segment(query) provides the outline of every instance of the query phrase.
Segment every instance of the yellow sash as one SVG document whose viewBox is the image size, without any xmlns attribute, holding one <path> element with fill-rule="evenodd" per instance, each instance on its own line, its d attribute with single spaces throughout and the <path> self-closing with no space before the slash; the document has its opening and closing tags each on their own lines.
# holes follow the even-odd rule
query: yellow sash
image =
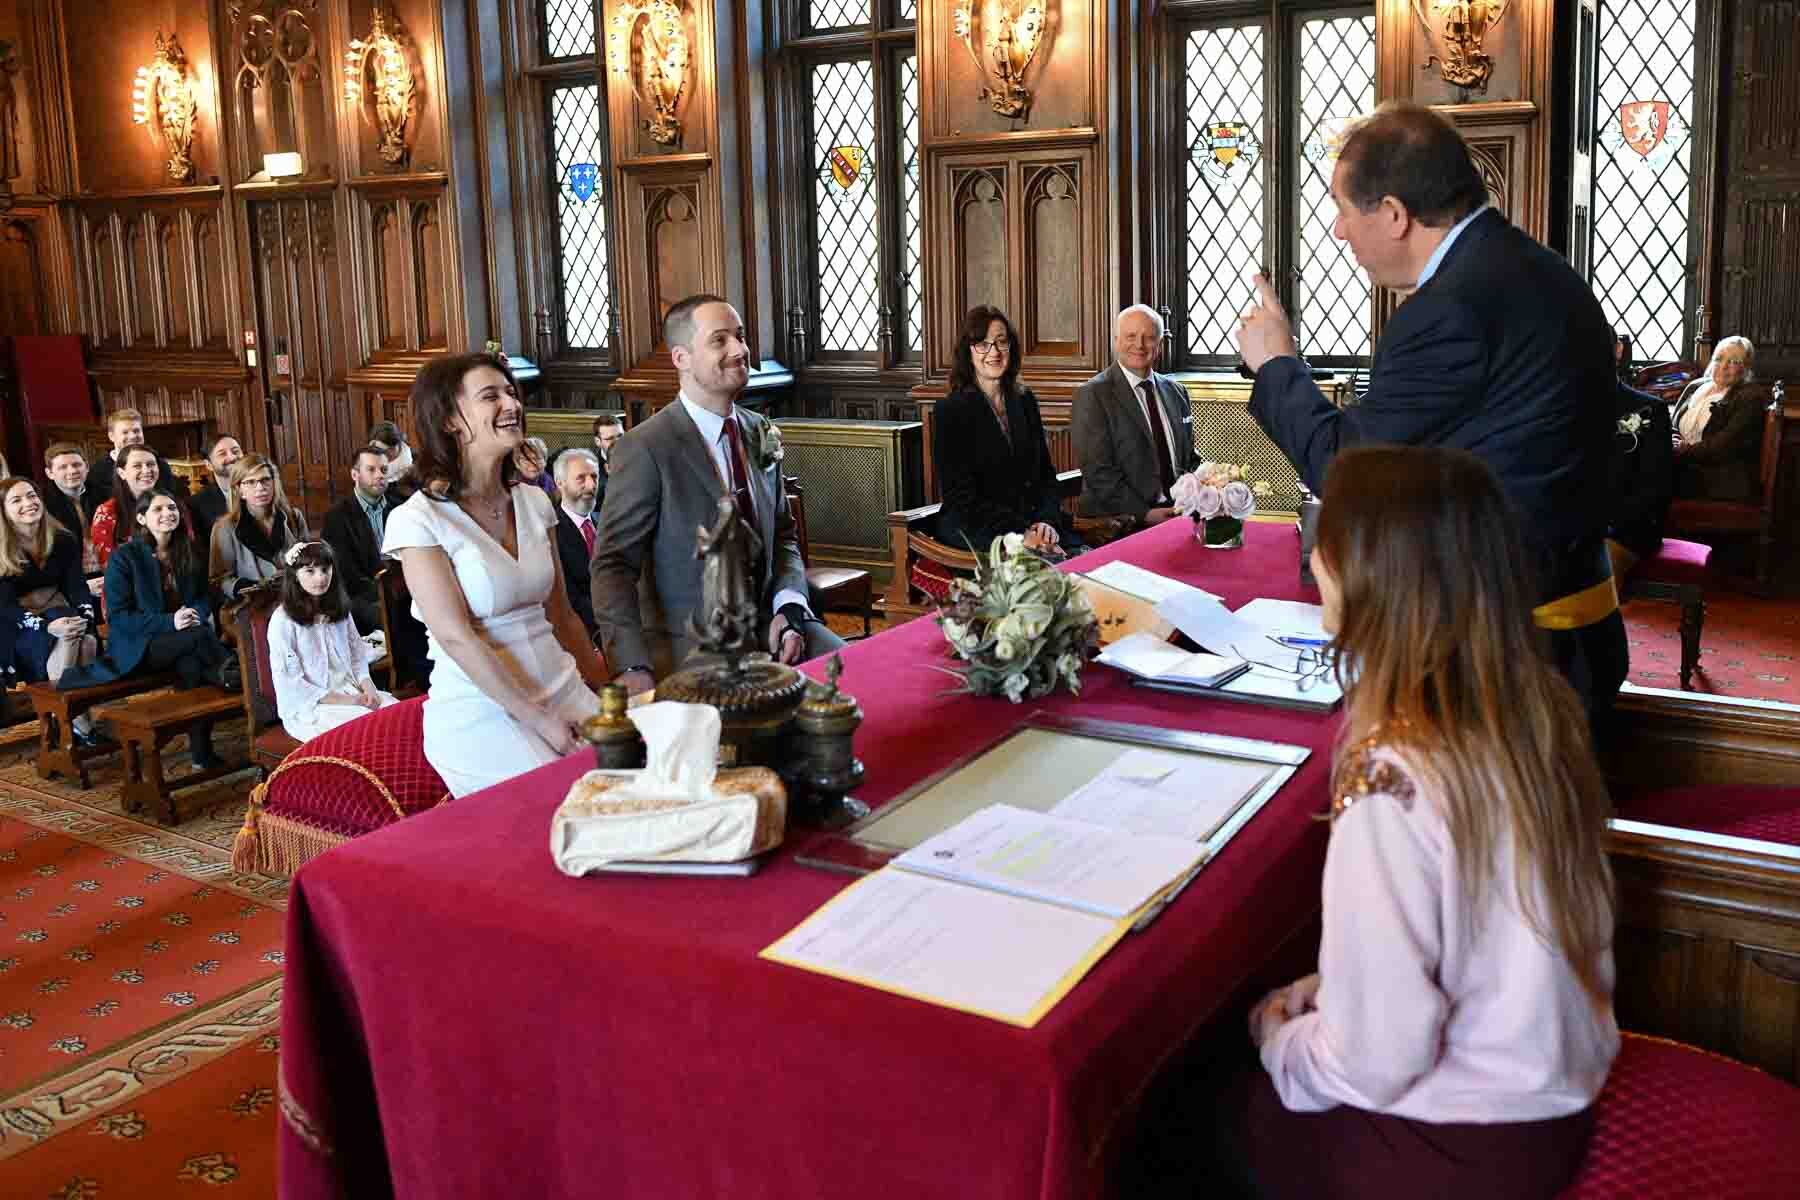
<svg viewBox="0 0 1800 1200">
<path fill-rule="evenodd" d="M 1533 608 L 1533 621 L 1539 628 L 1555 631 L 1565 631 L 1584 627 L 1602 620 L 1618 608 L 1618 598 L 1614 578 L 1610 576 L 1594 585 Z"/>
</svg>

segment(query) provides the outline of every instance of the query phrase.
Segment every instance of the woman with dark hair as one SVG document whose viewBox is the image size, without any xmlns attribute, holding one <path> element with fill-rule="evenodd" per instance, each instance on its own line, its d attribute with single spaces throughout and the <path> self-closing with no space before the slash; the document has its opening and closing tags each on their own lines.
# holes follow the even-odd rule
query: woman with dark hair
<svg viewBox="0 0 1800 1200">
<path fill-rule="evenodd" d="M 369 647 L 356 632 L 345 590 L 336 575 L 334 552 L 325 541 L 296 542 L 285 552 L 280 605 L 271 616 L 268 628 L 268 651 L 278 711 L 287 734 L 302 742 L 396 701 L 395 697 L 376 688 L 368 671 Z"/>
<path fill-rule="evenodd" d="M 424 714 L 424 751 L 454 796 L 466 795 L 572 752 L 581 745 L 577 725 L 598 710 L 596 690 L 606 682 L 606 669 L 568 601 L 555 544 L 556 516 L 548 497 L 537 486 L 521 486 L 515 455 L 525 440 L 525 414 L 506 359 L 486 353 L 436 357 L 419 372 L 410 400 L 418 433 L 415 466 L 419 491 L 387 517 L 383 553 L 400 558 L 416 616 L 426 625 L 433 671 Z"/>
<path fill-rule="evenodd" d="M 0 682 L 56 682 L 66 669 L 94 660 L 97 652 L 95 604 L 82 575 L 80 539 L 50 516 L 33 482 L 26 478 L 0 478 Z M 85 738 L 92 726 L 77 717 L 76 734 Z"/>
<path fill-rule="evenodd" d="M 209 577 L 226 598 L 233 598 L 242 590 L 276 578 L 281 572 L 281 557 L 291 545 L 311 539 L 304 516 L 286 501 L 277 469 L 268 458 L 257 453 L 243 456 L 231 469 L 227 513 L 212 525 Z"/>
<path fill-rule="evenodd" d="M 186 513 L 174 497 L 151 489 L 140 495 L 133 509 L 133 524 L 139 535 L 114 551 L 107 566 L 105 596 L 108 619 L 107 654 L 90 666 L 65 670 L 58 686 L 65 689 L 122 679 L 136 673 L 174 670 L 183 689 L 207 682 L 233 692 L 241 687 L 237 660 L 212 631 L 207 572 L 186 531 Z M 190 749 L 196 770 L 218 765 L 211 747 L 211 719 L 190 726 Z"/>
<path fill-rule="evenodd" d="M 1002 311 L 982 305 L 968 312 L 954 355 L 947 398 L 937 406 L 933 439 L 934 464 L 943 500 L 936 534 L 940 541 L 985 552 L 993 537 L 1022 532 L 1028 548 L 1055 557 L 1084 550 L 1068 529 L 1056 490 L 1056 472 L 1050 457 L 1036 397 L 1018 384 L 1019 360 L 1017 333 Z"/>
<path fill-rule="evenodd" d="M 1241 1117 L 1257 1194 L 1270 1197 L 1449 1196 L 1517 1200 L 1558 1195 L 1580 1166 L 1593 1123 L 1592 1107 L 1620 1044 L 1613 1012 L 1613 887 L 1603 839 L 1610 802 L 1590 745 L 1582 702 L 1544 655 L 1532 618 L 1531 573 L 1516 520 L 1493 473 L 1468 452 L 1376 445 L 1341 451 L 1328 476 L 1312 563 L 1347 703 L 1334 766 L 1318 973 L 1269 994 L 1249 1015 L 1263 1068 Z"/>
<path fill-rule="evenodd" d="M 141 497 L 154 490 L 172 494 L 170 480 L 163 478 L 158 457 L 151 448 L 139 445 L 126 448 L 113 475 L 111 498 L 101 503 L 95 511 L 91 527 L 91 536 L 98 564 L 104 570 L 116 549 L 131 540 L 137 529 L 132 516 Z M 192 539 L 191 528 L 184 519 L 185 538 Z"/>
</svg>

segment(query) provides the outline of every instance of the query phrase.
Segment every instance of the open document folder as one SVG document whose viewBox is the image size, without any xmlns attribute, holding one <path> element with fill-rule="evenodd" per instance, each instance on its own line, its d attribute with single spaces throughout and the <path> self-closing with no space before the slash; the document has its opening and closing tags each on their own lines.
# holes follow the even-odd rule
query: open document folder
<svg viewBox="0 0 1800 1200">
<path fill-rule="evenodd" d="M 1188 880 L 1210 853 L 1201 842 L 1161 833 L 1136 833 L 1005 805 L 991 805 L 926 841 L 846 889 L 761 954 L 774 961 L 1018 1025 L 1032 1027 L 1133 925 L 1135 919 Z"/>
<path fill-rule="evenodd" d="M 1223 698 L 1248 700 L 1313 711 L 1327 711 L 1343 698 L 1318 606 L 1258 599 L 1233 612 L 1217 599 L 1203 594 L 1177 594 L 1160 601 L 1155 611 L 1194 643 L 1215 655 L 1247 663 L 1249 669 L 1219 684 L 1205 685 L 1172 678 L 1146 677 L 1136 680 L 1141 686 L 1170 691 L 1207 691 Z"/>
</svg>

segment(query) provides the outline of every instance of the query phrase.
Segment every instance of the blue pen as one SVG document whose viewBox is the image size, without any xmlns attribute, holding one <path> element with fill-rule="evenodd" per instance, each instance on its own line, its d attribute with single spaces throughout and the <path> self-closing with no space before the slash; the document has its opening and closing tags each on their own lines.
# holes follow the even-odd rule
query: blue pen
<svg viewBox="0 0 1800 1200">
<path fill-rule="evenodd" d="M 1278 643 L 1290 648 L 1303 649 L 1321 649 L 1330 645 L 1331 641 L 1330 637 L 1322 638 L 1291 636 L 1278 636 L 1273 639 Z"/>
</svg>

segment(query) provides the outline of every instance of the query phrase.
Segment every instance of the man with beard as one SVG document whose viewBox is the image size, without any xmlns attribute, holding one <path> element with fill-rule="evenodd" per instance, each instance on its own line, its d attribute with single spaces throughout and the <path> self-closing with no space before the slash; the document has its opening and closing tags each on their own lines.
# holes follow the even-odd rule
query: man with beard
<svg viewBox="0 0 1800 1200">
<path fill-rule="evenodd" d="M 596 633 L 590 566 L 598 534 L 594 518 L 599 477 L 599 465 L 596 455 L 584 448 L 575 447 L 561 451 L 555 458 L 554 475 L 560 497 L 557 518 L 556 540 L 566 589 L 572 607 L 592 639 Z"/>
<path fill-rule="evenodd" d="M 609 473 L 612 450 L 624 432 L 623 422 L 620 414 L 610 413 L 595 418 L 592 428 L 594 444 L 598 462 L 598 482 L 597 503 L 603 502 Z"/>
<path fill-rule="evenodd" d="M 125 408 L 113 411 L 108 417 L 107 430 L 113 451 L 91 464 L 87 485 L 90 492 L 99 497 L 97 504 L 113 496 L 117 466 L 128 449 L 145 444 L 142 416 L 137 409 Z M 188 494 L 186 482 L 173 472 L 164 458 L 157 453 L 159 488 L 184 501 Z"/>
<path fill-rule="evenodd" d="M 238 439 L 228 433 L 217 436 L 207 455 L 213 482 L 201 487 L 188 505 L 194 521 L 197 540 L 209 545 L 212 525 L 225 514 L 229 506 L 229 481 L 232 468 L 243 458 L 244 452 Z"/>
<path fill-rule="evenodd" d="M 740 517 L 754 530 L 750 588 L 759 599 L 758 630 L 766 628 L 766 648 L 780 662 L 795 663 L 843 645 L 808 608 L 805 571 L 775 449 L 779 441 L 767 419 L 734 403 L 748 381 L 750 353 L 742 321 L 734 307 L 717 295 L 699 294 L 675 303 L 664 319 L 663 334 L 682 387 L 678 399 L 626 433 L 615 446 L 591 573 L 594 610 L 607 663 L 622 672 L 618 679 L 633 695 L 649 689 L 695 648 L 688 626 L 702 599 L 703 567 L 696 555 L 698 530 L 713 528 L 720 498 L 733 496 Z"/>
<path fill-rule="evenodd" d="M 371 445 L 357 451 L 350 470 L 353 492 L 327 512 L 321 535 L 335 553 L 338 575 L 350 600 L 353 619 L 359 633 L 366 634 L 380 627 L 379 588 L 375 576 L 381 565 L 381 548 L 387 518 L 396 503 L 388 493 L 387 473 L 388 459 L 378 446 Z"/>
</svg>

